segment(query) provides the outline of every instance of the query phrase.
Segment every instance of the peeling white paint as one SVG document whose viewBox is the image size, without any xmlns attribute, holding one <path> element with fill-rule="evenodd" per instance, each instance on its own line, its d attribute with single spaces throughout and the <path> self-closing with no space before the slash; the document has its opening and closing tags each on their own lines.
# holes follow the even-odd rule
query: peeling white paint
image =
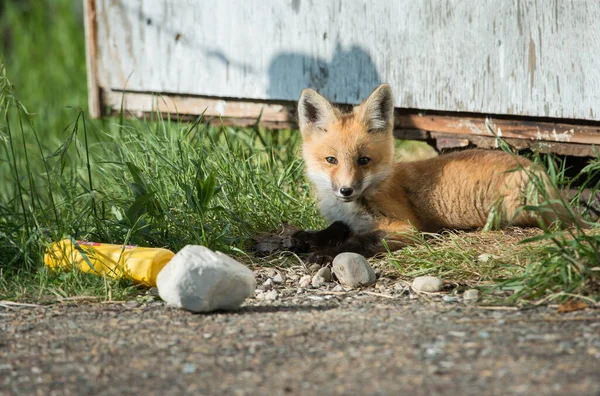
<svg viewBox="0 0 600 396">
<path fill-rule="evenodd" d="M 219 116 L 224 116 L 226 113 L 227 102 L 222 100 L 220 100 L 215 104 L 214 108 L 217 114 L 221 115 Z"/>
<path fill-rule="evenodd" d="M 497 1 L 397 0 L 327 0 L 297 3 L 278 0 L 216 0 L 190 1 L 164 0 L 96 0 L 97 19 L 98 75 L 100 88 L 155 92 L 236 98 L 296 101 L 304 87 L 315 88 L 336 102 L 356 103 L 365 98 L 378 83 L 389 82 L 395 94 L 396 106 L 436 110 L 600 120 L 600 111 L 594 111 L 600 102 L 600 55 L 600 17 L 600 2 L 596 0 Z"/>
</svg>

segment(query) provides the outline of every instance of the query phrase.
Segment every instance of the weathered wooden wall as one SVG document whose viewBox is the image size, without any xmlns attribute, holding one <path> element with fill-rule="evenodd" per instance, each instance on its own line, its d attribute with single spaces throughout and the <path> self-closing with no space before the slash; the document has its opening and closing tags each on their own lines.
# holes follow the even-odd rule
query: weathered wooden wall
<svg viewBox="0 0 600 396">
<path fill-rule="evenodd" d="M 358 103 L 380 82 L 390 82 L 396 95 L 396 106 L 420 109 L 590 120 L 600 121 L 600 1 L 594 0 L 352 0 L 91 0 L 96 11 L 97 83 L 103 89 L 251 99 L 296 100 L 303 88 L 312 86 L 336 102 Z"/>
</svg>

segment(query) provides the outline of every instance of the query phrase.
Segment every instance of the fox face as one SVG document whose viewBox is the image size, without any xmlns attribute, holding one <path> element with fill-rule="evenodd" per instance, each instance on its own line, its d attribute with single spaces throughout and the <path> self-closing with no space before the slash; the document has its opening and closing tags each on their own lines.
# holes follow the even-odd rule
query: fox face
<svg viewBox="0 0 600 396">
<path fill-rule="evenodd" d="M 369 196 L 392 171 L 393 157 L 393 125 L 394 103 L 393 95 L 389 85 L 383 84 L 376 88 L 370 96 L 350 113 L 344 114 L 314 90 L 304 89 L 298 103 L 298 119 L 303 141 L 303 153 L 308 177 L 315 186 L 321 198 L 334 198 L 339 202 L 349 203 Z"/>
</svg>

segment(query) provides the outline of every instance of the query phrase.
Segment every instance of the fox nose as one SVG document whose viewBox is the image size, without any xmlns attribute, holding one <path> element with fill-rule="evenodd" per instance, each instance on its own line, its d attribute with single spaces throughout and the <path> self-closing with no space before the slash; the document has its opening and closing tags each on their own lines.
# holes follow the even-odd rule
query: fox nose
<svg viewBox="0 0 600 396">
<path fill-rule="evenodd" d="M 340 187 L 340 192 L 344 197 L 348 197 L 352 195 L 353 191 L 354 191 L 353 188 L 345 187 L 341 188 Z"/>
</svg>

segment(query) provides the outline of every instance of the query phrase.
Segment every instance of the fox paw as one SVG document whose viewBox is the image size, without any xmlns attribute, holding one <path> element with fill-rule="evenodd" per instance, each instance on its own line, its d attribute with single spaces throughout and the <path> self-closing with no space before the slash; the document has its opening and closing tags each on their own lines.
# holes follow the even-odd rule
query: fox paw
<svg viewBox="0 0 600 396">
<path fill-rule="evenodd" d="M 313 264 L 317 264 L 323 266 L 329 263 L 331 263 L 336 255 L 335 253 L 326 251 L 317 251 L 310 254 L 309 255 L 307 259 L 307 263 Z"/>
<path fill-rule="evenodd" d="M 311 242 L 314 234 L 310 231 L 298 231 L 293 234 L 285 238 L 282 242 L 282 247 L 286 250 L 296 253 L 306 253 L 310 251 L 311 247 Z"/>
</svg>

